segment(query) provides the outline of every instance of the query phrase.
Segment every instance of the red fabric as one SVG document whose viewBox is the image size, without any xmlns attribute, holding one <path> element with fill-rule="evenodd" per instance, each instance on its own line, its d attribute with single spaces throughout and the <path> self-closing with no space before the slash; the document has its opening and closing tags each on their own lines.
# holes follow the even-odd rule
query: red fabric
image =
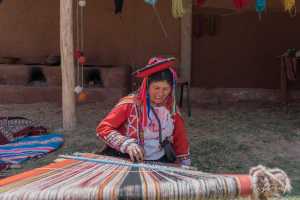
<svg viewBox="0 0 300 200">
<path fill-rule="evenodd" d="M 188 155 L 189 151 L 189 145 L 187 137 L 187 132 L 185 128 L 184 122 L 182 118 L 179 114 L 180 113 L 175 113 L 174 120 L 174 125 L 173 142 L 173 146 L 176 153 L 176 155 L 180 155 L 185 156 L 183 155 Z"/>
<path fill-rule="evenodd" d="M 233 0 L 234 4 L 237 9 L 241 9 L 245 7 L 249 2 L 249 0 Z"/>
<path fill-rule="evenodd" d="M 141 110 L 141 106 L 135 101 L 135 97 L 133 95 L 132 97 L 123 99 L 118 105 L 114 107 L 110 113 L 100 122 L 96 129 L 97 136 L 105 141 L 109 145 L 117 150 L 120 150 L 120 147 L 115 147 L 109 144 L 109 142 L 106 138 L 111 134 L 117 131 L 120 135 L 132 138 L 138 139 L 139 135 L 137 132 L 139 129 L 141 134 L 142 132 L 139 126 L 142 122 L 141 121 L 141 117 L 139 117 L 137 122 L 137 116 L 139 112 L 135 112 L 135 107 Z M 189 145 L 187 137 L 186 131 L 183 120 L 180 116 L 179 113 L 175 113 L 174 118 L 174 123 L 173 142 L 173 146 L 176 153 L 178 157 L 182 157 L 186 158 L 189 154 Z M 141 141 L 143 144 L 143 136 L 140 136 Z"/>
</svg>

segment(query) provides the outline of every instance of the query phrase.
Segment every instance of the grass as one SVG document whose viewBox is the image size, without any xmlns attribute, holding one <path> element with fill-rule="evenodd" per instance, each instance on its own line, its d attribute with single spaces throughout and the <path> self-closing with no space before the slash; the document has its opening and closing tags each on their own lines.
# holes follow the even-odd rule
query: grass
<svg viewBox="0 0 300 200">
<path fill-rule="evenodd" d="M 191 150 L 193 165 L 201 170 L 211 172 L 239 172 L 244 173 L 254 166 L 260 164 L 270 167 L 279 167 L 286 171 L 292 181 L 293 190 L 291 196 L 300 195 L 300 136 L 299 132 L 300 124 L 300 108 L 298 104 L 290 105 L 288 110 L 284 107 L 274 104 L 258 102 L 246 102 L 233 105 L 202 105 L 193 112 L 202 112 L 199 120 L 199 116 L 189 119 L 187 123 L 188 129 L 193 130 L 191 134 Z"/>
<path fill-rule="evenodd" d="M 217 173 L 247 173 L 251 167 L 261 164 L 270 167 L 277 167 L 282 169 L 287 172 L 292 182 L 293 189 L 291 194 L 289 194 L 288 199 L 300 199 L 300 104 L 292 104 L 287 108 L 277 104 L 266 102 L 241 102 L 234 104 L 211 104 L 193 105 L 192 112 L 192 117 L 188 118 L 183 112 L 188 132 L 191 146 L 192 165 L 202 171 Z M 68 154 L 74 152 L 96 152 L 101 148 L 102 144 L 95 136 L 95 128 L 99 120 L 108 112 L 112 105 L 92 104 L 79 106 L 78 111 L 79 127 L 76 131 L 70 132 L 63 132 L 65 136 L 65 145 L 57 151 L 39 159 L 32 160 L 25 162 L 22 168 L 10 170 L 9 173 L 13 174 L 47 164 L 51 162 L 60 154 Z M 6 107 L 5 110 L 16 115 L 21 115 L 37 119 L 42 119 L 42 123 L 46 123 L 54 128 L 61 126 L 60 118 L 61 112 L 59 107 L 55 106 L 47 107 L 42 105 L 43 109 L 39 109 L 39 113 L 34 113 L 33 108 L 27 111 L 20 107 L 16 111 L 15 107 Z M 55 118 L 52 124 L 51 118 Z"/>
</svg>

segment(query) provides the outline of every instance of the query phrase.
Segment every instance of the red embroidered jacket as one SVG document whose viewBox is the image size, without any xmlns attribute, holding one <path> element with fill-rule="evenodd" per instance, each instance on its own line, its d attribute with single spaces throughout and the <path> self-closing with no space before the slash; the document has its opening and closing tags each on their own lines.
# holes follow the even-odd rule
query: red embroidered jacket
<svg viewBox="0 0 300 200">
<path fill-rule="evenodd" d="M 97 135 L 100 139 L 104 140 L 105 143 L 111 147 L 125 154 L 125 150 L 128 144 L 135 142 L 143 145 L 143 132 L 141 126 L 141 119 L 140 114 L 142 109 L 140 105 L 134 95 L 132 95 L 123 98 L 112 110 L 99 124 L 96 129 Z M 189 145 L 185 128 L 184 123 L 182 118 L 177 111 L 173 116 L 174 123 L 173 140 L 173 146 L 176 153 L 178 161 L 189 160 Z"/>
</svg>

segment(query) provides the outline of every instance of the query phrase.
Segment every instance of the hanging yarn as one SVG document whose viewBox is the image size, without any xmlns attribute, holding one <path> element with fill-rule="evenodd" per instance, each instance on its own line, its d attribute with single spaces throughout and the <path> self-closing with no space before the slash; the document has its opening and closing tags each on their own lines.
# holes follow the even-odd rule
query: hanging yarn
<svg viewBox="0 0 300 200">
<path fill-rule="evenodd" d="M 115 3 L 115 14 L 118 14 L 122 12 L 123 4 L 123 0 L 116 0 L 114 1 Z"/>
<path fill-rule="evenodd" d="M 282 195 L 283 194 L 291 191 L 292 187 L 291 186 L 290 180 L 286 173 L 282 170 L 277 168 L 267 168 L 261 165 L 256 166 L 250 169 L 249 173 L 252 179 L 253 185 L 253 191 L 254 199 L 271 199 L 275 198 L 277 199 L 281 199 Z"/>
<path fill-rule="evenodd" d="M 266 0 L 256 0 L 256 11 L 260 14 L 265 10 L 266 6 Z"/>
<path fill-rule="evenodd" d="M 84 46 L 84 9 L 86 6 L 86 0 L 77 0 L 76 19 L 76 40 L 77 40 L 76 44 L 75 55 L 77 67 L 77 84 L 75 88 L 74 87 L 74 92 L 78 95 L 77 98 L 78 102 L 82 102 L 86 101 L 87 97 L 87 92 L 86 94 L 83 90 L 83 78 L 84 80 L 83 74 L 84 70 L 83 69 L 85 63 L 86 65 L 86 58 L 83 52 Z"/>
<path fill-rule="evenodd" d="M 296 4 L 295 0 L 283 0 L 284 10 L 290 14 L 290 16 L 294 17 L 296 14 Z"/>
<path fill-rule="evenodd" d="M 153 6 L 155 6 L 155 5 L 157 2 L 157 0 L 143 0 L 148 4 L 149 4 Z"/>
<path fill-rule="evenodd" d="M 179 18 L 183 17 L 183 16 L 185 12 L 184 7 L 183 9 L 183 4 L 182 0 L 172 0 L 172 14 L 174 18 Z"/>
<path fill-rule="evenodd" d="M 235 6 L 236 9 L 241 9 L 245 7 L 249 2 L 249 0 L 233 0 L 233 2 Z"/>
<path fill-rule="evenodd" d="M 205 1 L 206 0 L 196 0 L 196 6 L 198 7 L 202 7 L 204 5 Z"/>
</svg>

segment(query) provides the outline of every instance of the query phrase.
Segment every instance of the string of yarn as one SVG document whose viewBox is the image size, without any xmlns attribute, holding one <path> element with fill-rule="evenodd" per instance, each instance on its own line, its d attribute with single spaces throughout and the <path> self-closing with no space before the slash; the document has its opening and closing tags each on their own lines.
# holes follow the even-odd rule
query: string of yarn
<svg viewBox="0 0 300 200">
<path fill-rule="evenodd" d="M 150 5 L 155 6 L 155 5 L 157 2 L 157 0 L 144 0 L 146 3 Z"/>
<path fill-rule="evenodd" d="M 292 17 L 296 15 L 296 4 L 295 0 L 285 0 L 283 1 L 284 9 L 285 11 L 289 13 Z"/>
<path fill-rule="evenodd" d="M 249 0 L 233 0 L 234 5 L 236 9 L 241 9 L 245 7 L 249 2 Z"/>
<path fill-rule="evenodd" d="M 266 0 L 256 0 L 256 10 L 258 13 L 262 13 L 266 8 Z"/>
</svg>

